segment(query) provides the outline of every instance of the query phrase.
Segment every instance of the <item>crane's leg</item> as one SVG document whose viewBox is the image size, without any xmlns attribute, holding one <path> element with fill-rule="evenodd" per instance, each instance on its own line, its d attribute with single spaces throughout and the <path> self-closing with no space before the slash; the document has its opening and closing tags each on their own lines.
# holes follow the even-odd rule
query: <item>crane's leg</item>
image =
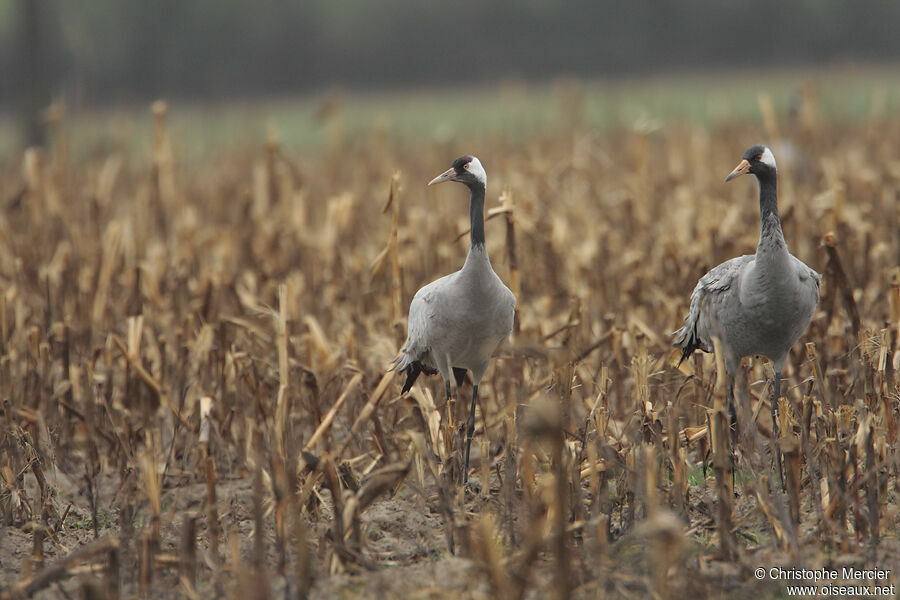
<svg viewBox="0 0 900 600">
<path fill-rule="evenodd" d="M 780 372 L 777 368 L 774 372 L 774 381 L 771 411 L 774 446 L 774 453 L 779 480 L 782 490 L 784 489 L 784 481 L 780 448 L 779 441 L 779 430 L 777 421 L 778 403 L 780 396 L 780 381 L 781 377 Z"/>
<path fill-rule="evenodd" d="M 446 400 L 449 402 L 451 399 L 451 384 L 449 380 L 450 379 L 446 380 L 445 381 L 445 388 Z"/>
<path fill-rule="evenodd" d="M 730 380 L 728 402 L 730 419 L 729 428 L 731 448 L 731 463 L 732 485 L 732 492 L 736 495 L 735 481 L 736 461 L 737 418 L 736 415 L 734 390 L 735 378 L 731 376 Z"/>
<path fill-rule="evenodd" d="M 468 473 L 471 441 L 474 432 L 475 416 L 475 411 L 478 392 L 478 386 L 476 383 L 473 387 L 473 393 L 470 410 L 466 424 L 466 438 L 465 457 L 463 475 L 463 484 L 465 485 L 468 480 Z"/>
</svg>

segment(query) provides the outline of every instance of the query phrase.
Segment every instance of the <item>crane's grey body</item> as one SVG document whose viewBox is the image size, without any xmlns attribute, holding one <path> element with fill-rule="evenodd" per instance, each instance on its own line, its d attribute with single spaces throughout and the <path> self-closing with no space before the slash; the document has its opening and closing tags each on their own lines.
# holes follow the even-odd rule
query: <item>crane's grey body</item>
<svg viewBox="0 0 900 600">
<path fill-rule="evenodd" d="M 819 298 L 820 274 L 789 253 L 783 234 L 777 208 L 775 157 L 767 147 L 757 145 L 747 150 L 743 159 L 725 181 L 749 172 L 757 176 L 760 188 L 760 235 L 756 254 L 737 257 L 718 265 L 701 278 L 692 293 L 690 309 L 682 328 L 675 332 L 673 344 L 682 349 L 681 362 L 697 349 L 707 352 L 713 351 L 713 337 L 720 339 L 726 371 L 732 378 L 736 375 L 742 356 L 763 355 L 772 360 L 775 374 L 771 407 L 774 437 L 778 436 L 776 417 L 781 375 L 790 350 L 806 329 L 813 318 Z M 776 452 L 776 460 L 781 478 L 780 454 Z M 733 392 L 729 400 L 734 416 Z"/>
<path fill-rule="evenodd" d="M 790 348 L 800 337 L 811 321 L 819 298 L 819 274 L 788 252 L 779 225 L 769 225 L 767 237 L 761 239 L 757 254 L 733 258 L 717 266 L 701 278 L 691 295 L 691 307 L 683 327 L 676 333 L 675 345 L 684 349 L 692 343 L 705 352 L 712 352 L 712 337 L 721 339 L 726 367 L 730 375 L 735 375 L 741 357 L 759 355 L 768 357 L 779 371 L 783 368 Z"/>
<path fill-rule="evenodd" d="M 465 263 L 461 270 L 441 278 L 421 288 L 411 302 L 408 320 L 408 337 L 394 368 L 408 375 L 401 392 L 407 392 L 421 373 L 432 374 L 438 371 L 443 379 L 448 401 L 451 394 L 451 373 L 461 382 L 466 370 L 472 371 L 473 394 L 466 426 L 465 461 L 463 471 L 463 483 L 467 482 L 470 446 L 473 433 L 478 386 L 496 349 L 512 332 L 517 299 L 492 269 L 485 245 L 483 212 L 486 186 L 486 173 L 477 158 L 467 155 L 455 160 L 452 167 L 428 184 L 455 181 L 465 184 L 470 190 L 470 249 Z"/>
<path fill-rule="evenodd" d="M 437 370 L 445 381 L 450 381 L 451 369 L 455 367 L 471 371 L 475 384 L 480 381 L 495 350 L 512 332 L 516 298 L 492 269 L 485 247 L 480 245 L 471 248 L 465 264 L 461 270 L 441 278 L 421 288 L 411 302 L 408 323 L 408 337 L 397 369 L 402 371 L 412 362 L 419 361 L 428 369 Z"/>
</svg>

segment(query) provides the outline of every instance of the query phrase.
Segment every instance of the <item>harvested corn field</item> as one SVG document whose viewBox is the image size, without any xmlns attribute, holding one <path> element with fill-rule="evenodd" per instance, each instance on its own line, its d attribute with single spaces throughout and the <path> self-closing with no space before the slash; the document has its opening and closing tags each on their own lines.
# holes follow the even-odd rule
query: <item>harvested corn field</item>
<svg viewBox="0 0 900 600">
<path fill-rule="evenodd" d="M 653 124 L 594 130 L 573 122 L 523 140 L 497 135 L 418 143 L 377 128 L 363 137 L 336 136 L 321 153 L 292 153 L 273 128 L 266 141 L 199 162 L 181 162 L 165 104 L 156 103 L 146 152 L 104 149 L 70 157 L 62 120 L 47 152 L 32 150 L 3 163 L 0 251 L 0 597 L 410 598 L 777 597 L 794 581 L 768 575 L 770 568 L 838 570 L 840 577 L 817 585 L 892 585 L 900 568 L 898 425 L 900 421 L 900 121 L 877 114 L 854 122 L 825 122 L 810 104 L 797 120 L 776 113 L 762 97 L 763 124 Z M 760 232 L 756 185 L 748 179 L 722 184 L 747 145 L 766 139 L 779 159 L 779 199 L 785 237 L 792 252 L 823 275 L 821 299 L 812 324 L 791 352 L 782 388 L 779 446 L 784 457 L 784 490 L 777 484 L 769 409 L 773 366 L 762 358 L 742 362 L 734 491 L 731 482 L 723 374 L 712 354 L 697 354 L 680 366 L 669 334 L 680 326 L 697 279 L 725 259 L 753 252 Z M 419 287 L 462 266 L 468 244 L 467 195 L 455 186 L 425 187 L 455 156 L 476 152 L 488 171 L 486 238 L 494 269 L 518 297 L 514 332 L 481 381 L 468 489 L 460 486 L 462 428 L 472 387 L 465 381 L 447 404 L 439 377 L 423 377 L 403 396 L 402 377 L 387 371 L 405 338 L 408 302 Z M 854 579 L 843 568 L 891 570 L 884 578 Z"/>
</svg>

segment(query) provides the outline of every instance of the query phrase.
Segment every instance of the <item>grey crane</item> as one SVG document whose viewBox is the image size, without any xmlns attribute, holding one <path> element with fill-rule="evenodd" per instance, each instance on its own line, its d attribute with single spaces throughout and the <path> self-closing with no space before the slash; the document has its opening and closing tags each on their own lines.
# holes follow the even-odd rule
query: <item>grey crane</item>
<svg viewBox="0 0 900 600">
<path fill-rule="evenodd" d="M 467 483 L 471 440 L 474 432 L 475 410 L 479 384 L 496 349 L 512 332 L 516 302 L 515 296 L 503 283 L 492 268 L 485 245 L 484 208 L 487 177 L 480 161 L 471 154 L 455 159 L 450 169 L 430 181 L 428 185 L 451 181 L 462 183 L 471 190 L 470 209 L 471 228 L 469 253 L 462 268 L 423 287 L 415 294 L 409 309 L 407 340 L 393 369 L 407 375 L 401 393 L 407 392 L 420 374 L 440 374 L 444 382 L 447 400 L 451 398 L 451 370 L 459 386 L 469 370 L 473 380 L 473 394 L 466 424 L 465 462 L 462 483 Z"/>
<path fill-rule="evenodd" d="M 729 401 L 732 417 L 734 413 L 733 381 L 742 356 L 763 355 L 774 363 L 774 382 L 771 408 L 774 439 L 778 439 L 777 401 L 780 396 L 780 380 L 790 348 L 798 340 L 812 320 L 819 298 L 820 275 L 789 252 L 783 234 L 777 206 L 777 172 L 775 159 L 770 149 L 762 145 L 754 145 L 747 150 L 737 167 L 726 177 L 725 183 L 748 172 L 758 179 L 761 228 L 756 254 L 733 258 L 712 269 L 699 280 L 692 294 L 690 308 L 682 328 L 675 332 L 673 345 L 682 349 L 680 364 L 697 349 L 707 352 L 713 351 L 712 337 L 719 337 L 726 370 L 731 379 Z M 780 454 L 776 449 L 775 454 L 780 480 L 782 476 Z"/>
</svg>

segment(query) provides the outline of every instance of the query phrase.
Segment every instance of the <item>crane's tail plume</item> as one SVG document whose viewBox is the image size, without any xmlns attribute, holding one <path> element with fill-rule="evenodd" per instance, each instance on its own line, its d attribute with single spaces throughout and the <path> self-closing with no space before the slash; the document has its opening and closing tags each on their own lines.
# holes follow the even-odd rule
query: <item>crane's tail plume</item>
<svg viewBox="0 0 900 600">
<path fill-rule="evenodd" d="M 684 326 L 672 334 L 675 338 L 672 345 L 681 349 L 681 356 L 676 368 L 680 366 L 686 359 L 692 355 L 695 350 L 700 350 L 707 353 L 709 350 L 699 337 L 696 328 L 696 322 L 686 322 Z"/>
<path fill-rule="evenodd" d="M 437 370 L 429 367 L 420 360 L 413 360 L 407 353 L 402 353 L 393 361 L 394 365 L 390 370 L 406 374 L 406 380 L 401 390 L 401 394 L 408 392 L 420 374 L 432 375 L 437 374 Z"/>
</svg>

